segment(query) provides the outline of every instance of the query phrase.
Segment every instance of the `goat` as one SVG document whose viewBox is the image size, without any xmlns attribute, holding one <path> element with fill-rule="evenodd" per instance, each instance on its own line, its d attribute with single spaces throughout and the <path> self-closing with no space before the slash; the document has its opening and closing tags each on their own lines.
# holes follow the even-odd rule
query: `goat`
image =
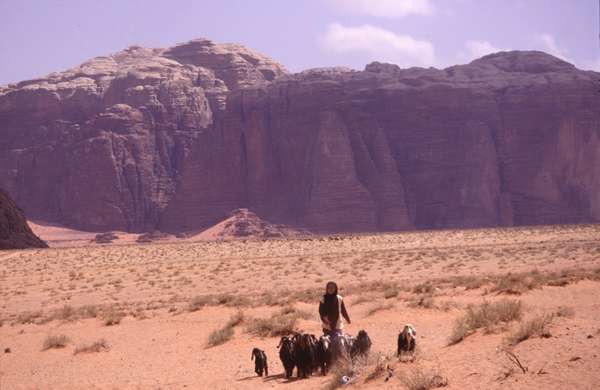
<svg viewBox="0 0 600 390">
<path fill-rule="evenodd" d="M 292 375 L 294 368 L 296 365 L 295 353 L 294 346 L 294 342 L 289 337 L 285 336 L 281 338 L 278 346 L 280 359 L 285 370 L 285 376 L 288 380 Z"/>
<path fill-rule="evenodd" d="M 372 343 L 370 338 L 365 330 L 360 330 L 357 336 L 354 340 L 351 346 L 350 351 L 350 355 L 352 359 L 358 356 L 365 356 L 369 353 Z"/>
<path fill-rule="evenodd" d="M 314 342 L 315 337 L 308 334 L 296 334 L 293 339 L 294 341 L 295 358 L 296 362 L 298 378 L 306 378 L 311 375 L 315 364 L 315 360 L 316 346 Z"/>
<path fill-rule="evenodd" d="M 405 352 L 414 353 L 416 345 L 416 330 L 412 324 L 406 324 L 403 329 L 398 336 L 397 347 L 398 345 L 397 355 L 400 356 Z"/>
<path fill-rule="evenodd" d="M 331 340 L 330 336 L 321 336 L 316 345 L 316 362 L 318 367 L 320 367 L 322 375 L 326 375 L 327 371 L 328 371 L 332 364 L 333 358 Z"/>
<path fill-rule="evenodd" d="M 253 348 L 252 353 L 251 360 L 255 360 L 255 371 L 257 375 L 263 377 L 263 370 L 266 376 L 268 376 L 268 366 L 267 357 L 264 351 L 257 348 Z"/>
</svg>

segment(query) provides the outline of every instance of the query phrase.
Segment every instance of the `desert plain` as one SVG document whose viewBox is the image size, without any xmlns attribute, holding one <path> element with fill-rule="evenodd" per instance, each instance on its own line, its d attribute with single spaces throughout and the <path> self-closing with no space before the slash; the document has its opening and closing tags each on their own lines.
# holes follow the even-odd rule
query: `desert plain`
<svg viewBox="0 0 600 390">
<path fill-rule="evenodd" d="M 141 245 L 129 236 L 108 245 L 92 244 L 88 234 L 33 225 L 35 232 L 50 243 L 51 249 L 2 251 L 0 255 L 0 390 L 35 389 L 316 389 L 355 388 L 426 389 L 440 386 L 449 389 L 597 389 L 600 382 L 600 225 L 551 226 L 300 237 L 285 239 L 240 239 L 215 241 L 199 238 L 167 239 Z M 321 334 L 317 306 L 326 281 L 338 281 L 352 320 L 344 331 L 352 335 L 365 328 L 374 343 L 369 358 L 356 361 L 350 385 L 340 385 L 339 370 L 324 376 L 316 373 L 309 379 L 284 379 L 277 348 L 280 336 L 296 330 Z M 417 353 L 408 359 L 395 357 L 397 334 L 406 322 L 417 328 Z M 253 346 L 266 350 L 269 361 L 269 377 L 256 377 L 250 357 Z"/>
</svg>

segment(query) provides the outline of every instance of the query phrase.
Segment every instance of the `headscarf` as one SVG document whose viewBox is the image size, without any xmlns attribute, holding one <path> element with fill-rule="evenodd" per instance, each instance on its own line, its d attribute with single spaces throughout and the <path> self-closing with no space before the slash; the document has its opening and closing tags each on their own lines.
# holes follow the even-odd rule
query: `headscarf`
<svg viewBox="0 0 600 390">
<path fill-rule="evenodd" d="M 339 310 L 338 293 L 338 288 L 336 283 L 332 281 L 329 281 L 326 286 L 326 291 L 323 297 L 324 307 L 330 326 L 335 327 L 338 321 L 340 314 Z M 335 292 L 332 294 L 328 294 L 327 289 L 331 284 L 335 287 Z"/>
</svg>

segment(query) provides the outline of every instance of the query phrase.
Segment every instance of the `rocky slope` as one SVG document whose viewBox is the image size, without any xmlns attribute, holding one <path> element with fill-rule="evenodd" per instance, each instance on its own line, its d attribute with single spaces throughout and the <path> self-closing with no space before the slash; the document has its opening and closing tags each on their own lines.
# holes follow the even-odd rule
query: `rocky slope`
<svg viewBox="0 0 600 390">
<path fill-rule="evenodd" d="M 7 194 L 0 190 L 0 250 L 9 249 L 42 248 L 47 248 L 46 243 L 38 238 L 31 230 L 22 212 Z"/>
<path fill-rule="evenodd" d="M 245 206 L 274 222 L 306 227 L 313 231 L 362 231 L 587 222 L 600 222 L 600 112 L 599 73 L 581 71 L 566 62 L 540 52 L 503 52 L 487 56 L 467 64 L 444 69 L 400 68 L 391 64 L 371 63 L 361 72 L 341 68 L 315 69 L 288 75 L 282 66 L 243 47 L 197 40 L 168 49 L 131 48 L 111 56 L 98 58 L 70 71 L 0 89 L 0 181 L 31 216 L 82 228 L 173 231 L 200 230 L 226 218 L 233 209 Z"/>
</svg>

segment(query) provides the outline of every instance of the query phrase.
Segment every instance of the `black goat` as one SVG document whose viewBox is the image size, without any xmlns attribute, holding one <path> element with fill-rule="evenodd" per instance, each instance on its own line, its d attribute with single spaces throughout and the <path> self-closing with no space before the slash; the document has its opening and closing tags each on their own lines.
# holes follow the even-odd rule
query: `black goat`
<svg viewBox="0 0 600 390">
<path fill-rule="evenodd" d="M 294 342 L 289 337 L 285 336 L 286 337 L 282 337 L 278 346 L 280 359 L 284 367 L 285 371 L 285 376 L 287 380 L 292 376 L 294 368 L 296 365 L 296 359 L 295 355 Z"/>
<path fill-rule="evenodd" d="M 360 330 L 356 338 L 353 342 L 351 346 L 350 353 L 351 358 L 354 358 L 358 356 L 365 356 L 369 353 L 372 343 L 370 338 L 365 330 Z"/>
<path fill-rule="evenodd" d="M 296 334 L 293 339 L 294 343 L 295 357 L 297 369 L 297 374 L 299 378 L 306 378 L 312 374 L 313 369 L 315 366 L 316 345 L 314 341 L 317 338 L 308 334 Z"/>
<path fill-rule="evenodd" d="M 268 376 L 268 366 L 267 357 L 264 351 L 257 348 L 253 348 L 252 353 L 251 360 L 255 360 L 255 371 L 258 376 L 263 376 L 263 370 L 266 376 Z"/>
<path fill-rule="evenodd" d="M 318 367 L 320 367 L 322 375 L 326 375 L 332 364 L 332 357 L 333 359 L 331 340 L 330 336 L 321 336 L 316 345 L 316 360 Z"/>
</svg>

